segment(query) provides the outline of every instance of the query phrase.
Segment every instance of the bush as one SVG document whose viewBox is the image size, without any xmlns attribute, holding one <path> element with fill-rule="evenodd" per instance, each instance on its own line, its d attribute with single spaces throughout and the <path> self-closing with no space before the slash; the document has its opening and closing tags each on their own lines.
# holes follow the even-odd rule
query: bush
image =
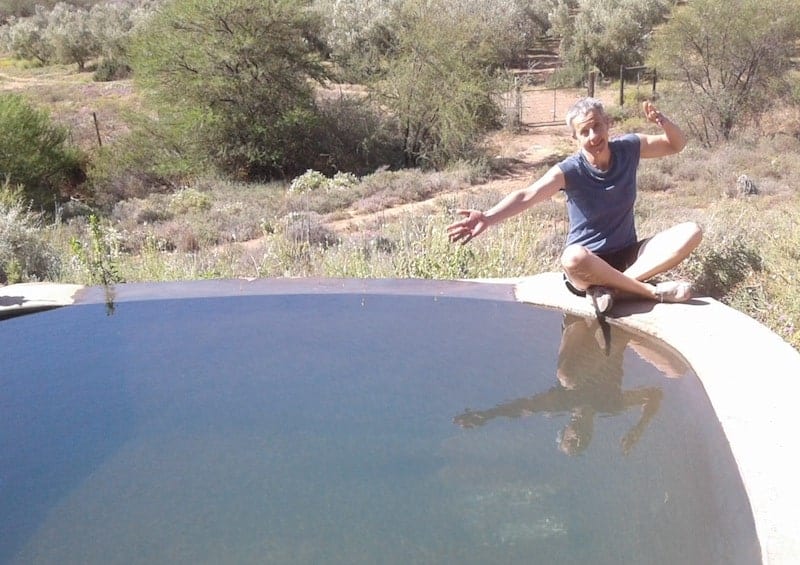
<svg viewBox="0 0 800 565">
<path fill-rule="evenodd" d="M 601 2 L 583 0 L 579 2 L 558 2 L 550 16 L 554 24 L 554 33 L 563 37 L 561 49 L 567 65 L 585 74 L 586 68 L 597 68 L 607 76 L 616 76 L 621 66 L 640 65 L 643 61 L 648 39 L 653 28 L 662 22 L 662 18 L 669 10 L 667 0 L 608 0 Z M 570 10 L 574 7 L 579 8 L 574 16 Z"/>
<path fill-rule="evenodd" d="M 318 97 L 319 116 L 314 136 L 319 146 L 320 160 L 314 167 L 329 174 L 339 171 L 348 171 L 361 176 L 373 172 L 380 167 L 398 168 L 402 165 L 403 159 L 402 146 L 403 140 L 394 121 L 361 94 L 340 93 L 332 96 L 329 91 L 323 91 Z"/>
<path fill-rule="evenodd" d="M 129 77 L 132 71 L 131 67 L 127 63 L 114 59 L 104 58 L 98 65 L 93 75 L 93 80 L 97 82 L 107 82 L 124 79 Z"/>
<path fill-rule="evenodd" d="M 289 188 L 290 192 L 295 192 L 299 193 L 319 190 L 327 192 L 339 190 L 341 191 L 351 189 L 359 183 L 358 178 L 351 173 L 346 173 L 338 172 L 331 179 L 317 171 L 309 170 L 293 180 Z"/>
<path fill-rule="evenodd" d="M 49 243 L 44 233 L 42 215 L 31 211 L 20 197 L 10 191 L 7 186 L 0 189 L 0 283 L 9 284 L 34 280 L 52 279 L 59 269 L 59 260 L 56 252 Z"/>
<path fill-rule="evenodd" d="M 0 170 L 5 177 L 2 181 L 20 186 L 24 197 L 36 208 L 52 209 L 54 203 L 61 200 L 63 190 L 76 185 L 83 180 L 82 163 L 77 151 L 67 146 L 67 130 L 52 123 L 47 112 L 33 108 L 19 94 L 0 94 Z"/>
<path fill-rule="evenodd" d="M 743 231 L 724 234 L 706 234 L 706 241 L 688 260 L 683 268 L 688 272 L 698 292 L 726 302 L 728 298 L 736 293 L 737 287 L 753 274 L 761 271 L 763 267 L 761 252 Z"/>
<path fill-rule="evenodd" d="M 402 3 L 392 21 L 395 43 L 385 58 L 383 72 L 372 77 L 370 85 L 378 100 L 395 117 L 399 133 L 403 139 L 404 166 L 443 168 L 450 162 L 471 157 L 482 134 L 500 125 L 502 113 L 495 100 L 501 88 L 497 70 L 503 59 L 502 51 L 485 23 L 486 13 L 475 8 L 481 3 L 460 3 L 456 0 L 414 0 Z"/>
<path fill-rule="evenodd" d="M 130 52 L 135 79 L 152 96 L 163 124 L 169 124 L 175 139 L 181 140 L 183 151 L 192 148 L 200 157 L 213 162 L 217 168 L 239 179 L 280 178 L 303 170 L 320 154 L 313 134 L 318 118 L 313 95 L 313 83 L 327 80 L 328 70 L 322 63 L 317 39 L 320 23 L 306 8 L 310 0 L 270 0 L 255 3 L 244 0 L 187 0 L 164 5 L 142 28 L 133 40 Z"/>
</svg>

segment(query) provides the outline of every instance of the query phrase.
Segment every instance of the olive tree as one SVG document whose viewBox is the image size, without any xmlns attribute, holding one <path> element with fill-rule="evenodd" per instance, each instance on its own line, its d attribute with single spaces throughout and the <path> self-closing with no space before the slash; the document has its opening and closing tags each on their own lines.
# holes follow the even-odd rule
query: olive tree
<svg viewBox="0 0 800 565">
<path fill-rule="evenodd" d="M 100 45 L 90 26 L 88 10 L 63 2 L 58 2 L 48 14 L 48 24 L 46 32 L 46 37 L 50 43 L 55 54 L 55 60 L 61 63 L 76 63 L 79 71 L 83 71 L 87 62 L 100 53 Z"/>
<path fill-rule="evenodd" d="M 756 115 L 770 104 L 772 98 L 779 89 L 779 83 L 791 64 L 791 55 L 800 30 L 800 19 L 794 0 L 695 0 L 675 10 L 671 19 L 657 32 L 649 61 L 663 72 L 669 72 L 681 83 L 683 108 L 692 114 L 686 121 L 687 127 L 706 144 L 730 137 L 735 128 Z"/>
<path fill-rule="evenodd" d="M 220 169 L 244 178 L 260 178 L 286 174 L 301 166 L 314 143 L 311 133 L 317 116 L 312 85 L 325 81 L 327 74 L 318 50 L 319 21 L 307 8 L 308 2 L 293 0 L 172 0 L 155 13 L 132 38 L 131 62 L 136 80 L 156 101 L 160 119 L 183 133 L 186 145 L 211 159 Z"/>
<path fill-rule="evenodd" d="M 415 2 L 404 0 L 315 0 L 314 7 L 323 17 L 324 25 L 323 33 L 332 58 L 349 77 L 364 78 L 380 69 L 380 60 L 396 51 L 397 15 L 414 8 Z M 543 34 L 547 26 L 547 13 L 551 0 L 451 0 L 447 2 L 434 2 L 427 8 L 428 16 L 446 26 L 440 31 L 447 31 L 452 24 L 460 24 L 459 18 L 467 17 L 474 22 L 478 17 L 482 28 L 474 31 L 481 37 L 471 47 L 478 49 L 491 49 L 494 63 L 509 64 L 518 63 L 534 40 Z"/>
<path fill-rule="evenodd" d="M 35 61 L 43 65 L 50 63 L 54 55 L 54 50 L 47 33 L 49 12 L 43 7 L 37 5 L 34 14 L 28 17 L 12 18 L 6 25 L 2 26 L 2 39 L 4 47 L 16 58 Z"/>
<path fill-rule="evenodd" d="M 113 59 L 125 57 L 127 49 L 127 41 L 141 15 L 141 8 L 132 2 L 108 2 L 94 5 L 89 11 L 88 27 L 98 43 L 99 52 L 104 58 Z"/>
<path fill-rule="evenodd" d="M 669 11 L 671 2 L 667 0 L 559 0 L 551 12 L 552 33 L 562 37 L 561 52 L 568 66 L 582 72 L 590 68 L 595 68 L 608 75 L 616 76 L 621 66 L 640 65 L 644 61 L 649 37 L 654 27 L 662 22 L 664 17 Z"/>
</svg>

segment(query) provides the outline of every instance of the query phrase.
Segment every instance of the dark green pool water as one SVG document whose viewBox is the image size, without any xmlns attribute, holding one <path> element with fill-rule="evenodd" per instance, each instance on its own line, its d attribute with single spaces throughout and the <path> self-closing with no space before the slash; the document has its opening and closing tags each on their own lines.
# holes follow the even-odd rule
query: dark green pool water
<svg viewBox="0 0 800 565">
<path fill-rule="evenodd" d="M 79 305 L 0 322 L 0 340 L 4 352 L 0 385 L 0 563 L 339 563 L 749 564 L 761 562 L 750 509 L 726 441 L 696 375 L 663 345 L 616 328 L 508 301 L 350 293 L 122 301 L 110 316 L 104 304 Z"/>
</svg>

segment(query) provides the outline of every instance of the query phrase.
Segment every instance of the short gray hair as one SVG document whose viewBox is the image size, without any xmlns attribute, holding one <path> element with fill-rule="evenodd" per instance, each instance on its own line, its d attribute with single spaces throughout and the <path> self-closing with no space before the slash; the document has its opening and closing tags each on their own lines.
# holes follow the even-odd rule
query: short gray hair
<svg viewBox="0 0 800 565">
<path fill-rule="evenodd" d="M 602 101 L 596 98 L 588 97 L 584 97 L 576 101 L 569 109 L 566 114 L 566 124 L 574 134 L 573 122 L 576 118 L 587 114 L 593 111 L 597 113 L 601 116 L 608 117 Z"/>
</svg>

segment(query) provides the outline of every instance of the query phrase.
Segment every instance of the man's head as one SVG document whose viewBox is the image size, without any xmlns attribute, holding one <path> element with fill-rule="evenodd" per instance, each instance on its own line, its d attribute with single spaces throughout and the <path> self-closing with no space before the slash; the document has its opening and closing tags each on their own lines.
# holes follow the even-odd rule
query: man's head
<svg viewBox="0 0 800 565">
<path fill-rule="evenodd" d="M 598 99 L 590 97 L 585 97 L 576 101 L 568 110 L 566 114 L 566 123 L 572 133 L 573 137 L 576 137 L 575 122 L 577 118 L 584 117 L 591 113 L 598 117 L 604 118 L 606 122 L 610 122 L 610 118 L 606 112 L 603 103 Z"/>
<path fill-rule="evenodd" d="M 571 129 L 573 138 L 577 141 L 579 146 L 592 164 L 603 167 L 607 163 L 610 155 L 608 146 L 609 132 L 611 121 L 601 101 L 593 98 L 581 98 L 568 111 L 566 117 L 567 124 Z"/>
</svg>

